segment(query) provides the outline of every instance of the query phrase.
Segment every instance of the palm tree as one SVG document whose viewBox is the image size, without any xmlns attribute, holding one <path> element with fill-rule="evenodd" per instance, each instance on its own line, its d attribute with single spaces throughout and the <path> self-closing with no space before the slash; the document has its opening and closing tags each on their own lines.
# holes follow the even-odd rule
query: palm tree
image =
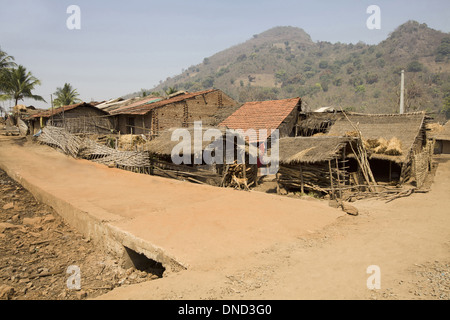
<svg viewBox="0 0 450 320">
<path fill-rule="evenodd" d="M 16 68 L 12 69 L 3 69 L 0 82 L 2 85 L 2 90 L 6 93 L 2 96 L 15 100 L 15 105 L 17 105 L 19 100 L 23 100 L 25 98 L 33 99 L 33 100 L 46 102 L 40 95 L 35 95 L 31 92 L 35 89 L 35 86 L 42 84 L 37 78 L 33 76 L 31 72 L 27 72 L 26 68 L 20 65 Z"/>
<path fill-rule="evenodd" d="M 177 92 L 177 89 L 174 87 L 170 87 L 166 89 L 165 92 L 168 97 L 170 95 Z"/>
<path fill-rule="evenodd" d="M 10 56 L 0 48 L 0 101 L 8 100 L 10 95 L 4 94 L 1 93 L 4 91 L 4 83 L 3 81 L 4 77 L 4 73 L 8 71 L 11 68 L 16 66 L 17 65 L 13 62 L 14 58 Z"/>
<path fill-rule="evenodd" d="M 65 106 L 75 104 L 81 102 L 81 101 L 82 100 L 78 99 L 79 94 L 78 94 L 77 90 L 72 88 L 71 84 L 67 83 L 66 82 L 62 88 L 58 87 L 55 93 L 56 98 L 54 101 L 54 105 L 57 107 Z"/>
<path fill-rule="evenodd" d="M 5 52 L 0 49 L 0 71 L 5 68 L 11 68 L 16 66 L 15 62 L 13 62 L 14 58 L 15 57 L 10 56 Z"/>
</svg>

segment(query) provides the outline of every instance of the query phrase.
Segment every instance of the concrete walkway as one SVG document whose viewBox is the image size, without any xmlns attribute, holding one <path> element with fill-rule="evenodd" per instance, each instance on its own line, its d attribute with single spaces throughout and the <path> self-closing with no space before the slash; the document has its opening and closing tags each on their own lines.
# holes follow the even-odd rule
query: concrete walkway
<svg viewBox="0 0 450 320">
<path fill-rule="evenodd" d="M 165 267 L 176 271 L 182 269 L 198 270 L 212 268 L 222 261 L 234 259 L 259 251 L 278 243 L 286 243 L 305 234 L 312 233 L 335 221 L 343 213 L 322 203 L 293 199 L 255 192 L 246 192 L 194 184 L 133 173 L 107 167 L 83 160 L 75 160 L 50 148 L 15 139 L 2 138 L 0 142 L 0 167 L 31 192 L 35 197 L 51 206 L 70 224 L 89 237 L 116 253 L 123 252 L 124 246 L 162 263 Z"/>
</svg>

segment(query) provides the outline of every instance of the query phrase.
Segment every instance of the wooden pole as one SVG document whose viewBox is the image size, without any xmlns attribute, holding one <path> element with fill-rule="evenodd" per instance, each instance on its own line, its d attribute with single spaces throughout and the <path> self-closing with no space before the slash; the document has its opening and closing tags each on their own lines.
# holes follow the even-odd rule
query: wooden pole
<svg viewBox="0 0 450 320">
<path fill-rule="evenodd" d="M 392 180 L 392 163 L 393 162 L 389 161 L 389 182 L 393 181 Z"/>
<path fill-rule="evenodd" d="M 339 167 L 338 160 L 336 157 L 336 166 L 337 172 L 338 186 L 339 194 L 339 198 L 342 199 L 342 193 L 340 179 L 340 172 Z"/>
<path fill-rule="evenodd" d="M 246 189 L 248 190 L 247 178 L 246 169 L 246 165 L 245 160 L 244 158 L 243 167 L 243 177 Z"/>
<path fill-rule="evenodd" d="M 301 186 L 301 190 L 302 196 L 305 192 L 304 191 L 304 182 L 303 171 L 301 163 L 299 163 L 300 171 Z"/>
<path fill-rule="evenodd" d="M 277 189 L 277 194 L 280 195 L 280 193 L 281 195 L 279 182 L 280 178 L 280 173 L 276 173 Z"/>
<path fill-rule="evenodd" d="M 330 182 L 332 193 L 332 199 L 335 199 L 335 192 L 333 182 L 332 171 L 331 166 L 331 162 L 330 160 L 328 161 L 329 167 Z"/>
<path fill-rule="evenodd" d="M 51 123 L 52 127 L 54 125 L 53 120 L 53 107 L 54 109 L 53 105 L 53 101 L 52 94 L 51 95 Z"/>
</svg>

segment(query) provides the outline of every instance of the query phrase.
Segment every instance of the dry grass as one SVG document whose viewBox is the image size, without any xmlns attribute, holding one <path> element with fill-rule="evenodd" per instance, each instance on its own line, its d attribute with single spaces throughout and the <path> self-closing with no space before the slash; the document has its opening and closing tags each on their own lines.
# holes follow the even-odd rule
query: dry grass
<svg viewBox="0 0 450 320">
<path fill-rule="evenodd" d="M 370 139 L 364 140 L 364 145 L 366 149 L 370 152 L 378 154 L 382 154 L 395 156 L 402 155 L 403 151 L 402 150 L 402 143 L 398 138 L 394 137 L 389 140 L 384 139 L 386 138 Z"/>
</svg>

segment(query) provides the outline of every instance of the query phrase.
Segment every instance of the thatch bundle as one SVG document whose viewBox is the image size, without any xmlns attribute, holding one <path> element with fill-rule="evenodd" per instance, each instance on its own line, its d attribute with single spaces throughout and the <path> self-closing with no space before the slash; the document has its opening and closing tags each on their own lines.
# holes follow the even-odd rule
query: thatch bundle
<svg viewBox="0 0 450 320">
<path fill-rule="evenodd" d="M 357 131 L 353 130 L 354 131 L 350 131 L 346 132 L 344 136 L 347 137 L 359 137 L 359 133 Z"/>
<path fill-rule="evenodd" d="M 403 151 L 402 150 L 402 146 L 401 142 L 398 138 L 394 137 L 389 140 L 387 140 L 384 138 L 372 139 L 368 139 L 363 141 L 365 148 L 370 152 L 377 154 L 382 154 L 395 156 L 402 155 Z"/>
<path fill-rule="evenodd" d="M 120 150 L 132 151 L 136 146 L 145 145 L 147 142 L 147 138 L 146 140 L 145 136 L 139 135 L 121 135 L 118 142 L 118 146 Z"/>
<path fill-rule="evenodd" d="M 426 126 L 430 133 L 432 134 L 436 134 L 441 132 L 444 131 L 444 126 L 438 123 L 430 123 Z"/>
<path fill-rule="evenodd" d="M 395 155 L 400 155 L 404 152 L 402 152 L 402 148 L 401 141 L 395 137 L 388 141 L 388 144 L 386 149 L 384 153 L 388 155 L 392 155 L 397 156 Z"/>
</svg>

